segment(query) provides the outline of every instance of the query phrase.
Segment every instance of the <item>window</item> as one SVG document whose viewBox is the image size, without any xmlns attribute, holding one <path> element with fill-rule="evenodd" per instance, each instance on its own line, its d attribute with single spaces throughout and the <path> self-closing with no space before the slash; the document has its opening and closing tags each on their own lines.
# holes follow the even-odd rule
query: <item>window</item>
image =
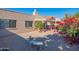
<svg viewBox="0 0 79 59">
<path fill-rule="evenodd" d="M 4 28 L 4 22 L 1 18 L 0 21 L 0 29 Z"/>
<path fill-rule="evenodd" d="M 9 20 L 9 28 L 16 28 L 16 20 Z"/>
<path fill-rule="evenodd" d="M 32 27 L 33 21 L 25 21 L 25 27 Z"/>
<path fill-rule="evenodd" d="M 6 19 L 0 19 L 0 29 L 7 28 L 16 28 L 16 20 Z"/>
</svg>

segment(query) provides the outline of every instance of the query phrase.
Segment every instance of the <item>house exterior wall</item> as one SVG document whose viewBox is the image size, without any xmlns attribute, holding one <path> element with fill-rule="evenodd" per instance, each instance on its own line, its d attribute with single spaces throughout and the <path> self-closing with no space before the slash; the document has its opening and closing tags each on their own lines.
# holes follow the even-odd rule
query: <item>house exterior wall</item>
<svg viewBox="0 0 79 59">
<path fill-rule="evenodd" d="M 25 21 L 34 21 L 35 17 L 31 15 L 24 14 L 16 12 L 4 10 L 0 10 L 0 19 L 6 19 L 4 20 L 8 19 L 12 20 L 16 20 L 16 29 L 25 29 Z"/>
</svg>

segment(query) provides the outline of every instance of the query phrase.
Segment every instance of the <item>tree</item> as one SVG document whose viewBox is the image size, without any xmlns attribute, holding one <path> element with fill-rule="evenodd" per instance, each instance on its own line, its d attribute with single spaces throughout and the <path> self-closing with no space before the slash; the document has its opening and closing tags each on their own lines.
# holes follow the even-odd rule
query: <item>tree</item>
<svg viewBox="0 0 79 59">
<path fill-rule="evenodd" d="M 68 14 L 65 14 L 64 17 L 64 19 L 68 19 L 69 18 Z"/>
<path fill-rule="evenodd" d="M 79 17 L 79 12 L 75 13 L 75 16 L 78 17 Z"/>
</svg>

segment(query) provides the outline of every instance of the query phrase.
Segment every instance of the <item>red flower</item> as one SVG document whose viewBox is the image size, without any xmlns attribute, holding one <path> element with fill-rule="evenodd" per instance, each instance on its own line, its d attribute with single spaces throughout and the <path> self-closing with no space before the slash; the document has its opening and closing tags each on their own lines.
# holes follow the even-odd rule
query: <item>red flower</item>
<svg viewBox="0 0 79 59">
<path fill-rule="evenodd" d="M 74 24 L 79 24 L 79 23 L 78 19 L 77 21 L 75 17 L 71 17 L 71 18 L 66 19 L 59 22 L 55 22 L 60 25 L 59 27 L 56 28 L 59 28 L 61 26 L 67 25 L 69 26 L 73 26 L 74 28 L 78 28 L 79 29 L 77 26 L 77 25 Z"/>
</svg>

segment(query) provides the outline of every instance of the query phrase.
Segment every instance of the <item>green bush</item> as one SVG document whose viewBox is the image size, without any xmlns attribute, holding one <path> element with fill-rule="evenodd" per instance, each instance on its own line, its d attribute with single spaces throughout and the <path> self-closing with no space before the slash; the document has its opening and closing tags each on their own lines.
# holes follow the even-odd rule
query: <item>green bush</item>
<svg viewBox="0 0 79 59">
<path fill-rule="evenodd" d="M 76 33 L 78 32 L 76 28 L 73 28 L 71 25 L 70 27 L 67 31 L 67 34 L 71 37 L 76 37 Z"/>
<path fill-rule="evenodd" d="M 34 26 L 35 28 L 40 30 L 41 29 L 43 28 L 43 24 L 42 21 L 35 21 Z"/>
</svg>

